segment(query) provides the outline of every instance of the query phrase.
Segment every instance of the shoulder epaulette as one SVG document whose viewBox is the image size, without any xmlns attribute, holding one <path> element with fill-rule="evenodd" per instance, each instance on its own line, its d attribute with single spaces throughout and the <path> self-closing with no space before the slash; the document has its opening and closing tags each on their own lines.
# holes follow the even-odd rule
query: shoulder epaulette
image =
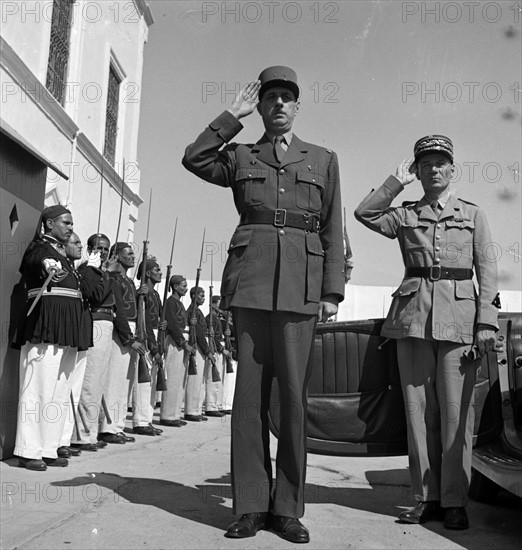
<svg viewBox="0 0 522 550">
<path fill-rule="evenodd" d="M 478 207 L 478 205 L 475 205 L 477 204 L 471 202 L 457 197 L 457 201 L 458 200 L 466 204 L 467 204 Z"/>
</svg>

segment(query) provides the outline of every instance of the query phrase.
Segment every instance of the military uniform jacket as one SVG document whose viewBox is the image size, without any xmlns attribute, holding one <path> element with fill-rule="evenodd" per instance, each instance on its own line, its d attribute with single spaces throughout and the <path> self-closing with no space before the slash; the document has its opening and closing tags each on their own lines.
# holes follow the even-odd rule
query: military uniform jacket
<svg viewBox="0 0 522 550">
<path fill-rule="evenodd" d="M 438 218 L 425 198 L 415 202 L 407 202 L 398 207 L 391 207 L 392 200 L 403 190 L 403 185 L 391 175 L 381 187 L 365 198 L 355 211 L 356 218 L 369 228 L 389 238 L 398 238 L 405 267 L 428 267 L 436 265 L 443 267 L 474 269 L 479 288 L 478 295 L 472 280 L 433 279 L 421 277 L 405 277 L 399 287 L 393 294 L 393 300 L 382 330 L 382 335 L 393 338 L 413 337 L 457 342 L 467 344 L 472 342 L 477 323 L 487 324 L 498 329 L 497 318 L 497 309 L 493 303 L 497 295 L 497 273 L 496 258 L 490 249 L 493 244 L 484 212 L 477 206 L 450 195 L 444 208 Z"/>
<path fill-rule="evenodd" d="M 307 314 L 316 314 L 319 300 L 327 294 L 334 294 L 342 301 L 344 294 L 344 269 L 341 204 L 338 162 L 336 154 L 324 148 L 303 142 L 294 135 L 281 163 L 277 162 L 273 154 L 273 147 L 266 135 L 256 144 L 232 144 L 220 149 L 243 128 L 242 124 L 226 110 L 187 148 L 182 162 L 187 169 L 199 177 L 213 184 L 231 188 L 238 213 L 243 214 L 253 211 L 272 211 L 285 208 L 288 213 L 320 216 L 320 232 L 316 233 L 301 229 L 263 224 L 239 225 L 232 237 L 221 284 L 222 308 L 233 306 L 273 311 L 289 311 Z"/>
<path fill-rule="evenodd" d="M 178 347 L 182 348 L 187 341 L 184 336 L 184 332 L 187 325 L 187 313 L 182 302 L 173 295 L 172 295 L 167 299 L 165 319 L 167 322 L 167 332 Z"/>
</svg>

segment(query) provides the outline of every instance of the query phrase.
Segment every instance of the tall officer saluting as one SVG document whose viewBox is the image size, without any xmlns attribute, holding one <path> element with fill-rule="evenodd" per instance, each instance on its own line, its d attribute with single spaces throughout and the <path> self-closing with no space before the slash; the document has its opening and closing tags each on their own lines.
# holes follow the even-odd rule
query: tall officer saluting
<svg viewBox="0 0 522 550">
<path fill-rule="evenodd" d="M 238 347 L 238 372 L 232 419 L 232 480 L 235 512 L 242 516 L 228 528 L 226 536 L 236 538 L 253 536 L 268 524 L 284 538 L 293 542 L 309 542 L 308 530 L 298 520 L 304 513 L 304 488 L 306 469 L 306 390 L 310 369 L 310 358 L 317 318 L 324 321 L 336 313 L 338 304 L 344 297 L 344 269 L 341 204 L 338 162 L 335 152 L 302 141 L 292 133 L 292 126 L 299 107 L 299 90 L 296 73 L 288 67 L 275 66 L 264 70 L 256 81 L 249 81 L 238 94 L 229 109 L 224 112 L 186 149 L 183 165 L 200 178 L 217 185 L 231 188 L 240 220 L 229 247 L 229 254 L 222 278 L 222 307 L 233 311 Z M 273 375 L 277 378 L 281 399 L 281 422 L 274 488 L 269 451 L 268 405 Z M 257 107 L 266 131 L 257 144 L 226 144 L 244 127 L 239 120 L 251 114 Z"/>
</svg>

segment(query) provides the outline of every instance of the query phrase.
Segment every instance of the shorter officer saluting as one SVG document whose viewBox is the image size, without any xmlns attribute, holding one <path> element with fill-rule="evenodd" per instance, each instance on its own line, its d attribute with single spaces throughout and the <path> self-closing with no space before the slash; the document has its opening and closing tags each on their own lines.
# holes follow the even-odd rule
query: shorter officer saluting
<svg viewBox="0 0 522 550">
<path fill-rule="evenodd" d="M 369 228 L 389 238 L 398 238 L 405 267 L 405 277 L 393 296 L 393 301 L 381 333 L 385 337 L 397 339 L 397 351 L 402 390 L 407 412 L 409 459 L 412 491 L 418 503 L 414 508 L 400 513 L 399 520 L 406 523 L 420 523 L 441 518 L 448 529 L 466 529 L 469 525 L 466 509 L 470 476 L 474 421 L 474 389 L 481 356 L 495 348 L 498 300 L 496 263 L 487 258 L 487 245 L 492 242 L 485 214 L 478 206 L 456 197 L 449 192 L 450 181 L 454 170 L 452 141 L 445 136 L 431 135 L 417 141 L 414 147 L 414 161 L 403 161 L 397 169 L 395 177 L 390 176 L 379 189 L 370 193 L 355 210 L 355 217 Z M 392 200 L 416 178 L 420 179 L 425 194 L 419 201 L 407 202 L 397 207 L 391 207 Z M 471 279 L 475 273 L 479 287 L 478 294 Z"/>
</svg>

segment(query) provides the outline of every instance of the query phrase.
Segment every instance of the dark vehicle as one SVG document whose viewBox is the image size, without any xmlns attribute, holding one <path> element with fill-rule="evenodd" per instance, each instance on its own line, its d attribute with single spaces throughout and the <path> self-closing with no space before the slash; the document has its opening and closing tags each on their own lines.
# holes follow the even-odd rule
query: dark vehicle
<svg viewBox="0 0 522 550">
<path fill-rule="evenodd" d="M 381 337 L 380 332 L 384 319 L 369 319 L 360 321 L 332 322 L 318 325 L 315 344 L 312 373 L 308 389 L 307 445 L 309 452 L 343 456 L 377 456 L 407 454 L 405 409 L 400 385 L 395 341 Z M 501 487 L 522 498 L 522 313 L 501 314 L 499 316 L 500 331 L 497 337 L 504 342 L 504 350 L 498 353 L 492 352 L 484 356 L 477 380 L 475 396 L 475 419 L 472 479 L 469 496 L 475 500 L 492 500 Z M 279 401 L 276 382 L 274 384 L 270 408 L 271 430 L 278 435 Z"/>
</svg>

